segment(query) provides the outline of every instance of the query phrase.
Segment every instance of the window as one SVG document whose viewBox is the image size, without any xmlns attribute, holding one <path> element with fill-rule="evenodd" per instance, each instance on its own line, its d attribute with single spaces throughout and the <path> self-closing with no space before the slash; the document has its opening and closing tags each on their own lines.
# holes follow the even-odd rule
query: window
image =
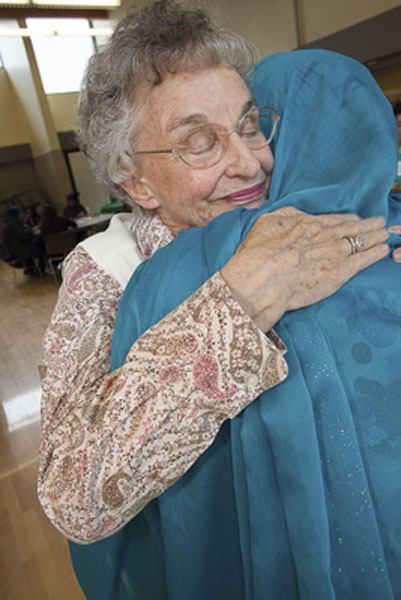
<svg viewBox="0 0 401 600">
<path fill-rule="evenodd" d="M 88 59 L 96 51 L 92 36 L 87 35 L 70 35 L 78 31 L 89 29 L 90 25 L 86 19 L 46 18 L 26 18 L 27 27 L 32 33 L 32 43 L 44 89 L 46 94 L 73 92 L 78 91 Z M 56 36 L 43 36 L 43 32 L 50 29 L 62 33 Z M 66 35 L 62 35 L 65 31 Z"/>
</svg>

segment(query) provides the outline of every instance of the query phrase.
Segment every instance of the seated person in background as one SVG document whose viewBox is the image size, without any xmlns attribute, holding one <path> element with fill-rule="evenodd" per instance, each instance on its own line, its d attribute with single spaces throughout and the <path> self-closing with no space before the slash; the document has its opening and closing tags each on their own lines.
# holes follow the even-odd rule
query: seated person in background
<svg viewBox="0 0 401 600">
<path fill-rule="evenodd" d="M 398 131 L 398 145 L 399 143 L 398 151 L 398 155 L 397 172 L 396 177 L 393 188 L 393 191 L 397 193 L 401 193 L 401 100 L 394 105 L 393 109 L 396 120 Z"/>
<path fill-rule="evenodd" d="M 44 272 L 44 265 L 45 267 L 43 252 L 40 242 L 35 234 L 25 228 L 22 221 L 22 217 L 20 209 L 16 207 L 12 207 L 5 213 L 4 220 L 5 225 L 3 233 L 3 241 L 10 254 L 11 262 L 16 261 L 21 261 L 20 265 L 16 263 L 15 266 L 20 266 L 25 265 L 27 274 L 32 274 L 37 271 L 35 265 L 34 258 L 38 259 L 39 272 Z"/>
<path fill-rule="evenodd" d="M 63 217 L 58 216 L 53 206 L 48 206 L 44 208 L 43 213 L 42 219 L 40 225 L 40 231 L 42 238 L 46 237 L 48 235 L 59 233 L 71 228 L 75 228 L 77 224 L 73 220 Z"/>
<path fill-rule="evenodd" d="M 23 220 L 24 227 L 32 231 L 35 233 L 38 233 L 40 224 L 43 214 L 44 206 L 38 202 L 34 203 L 28 210 Z"/>
<path fill-rule="evenodd" d="M 68 194 L 66 198 L 67 202 L 67 206 L 64 209 L 63 213 L 65 218 L 71 219 L 75 219 L 87 216 L 87 212 L 85 208 L 80 204 L 79 197 L 79 193 L 73 193 Z"/>
</svg>

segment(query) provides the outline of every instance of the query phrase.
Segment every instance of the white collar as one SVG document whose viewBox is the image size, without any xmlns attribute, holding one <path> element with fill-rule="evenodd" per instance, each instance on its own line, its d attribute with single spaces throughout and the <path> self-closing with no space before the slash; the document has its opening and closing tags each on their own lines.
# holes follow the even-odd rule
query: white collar
<svg viewBox="0 0 401 600">
<path fill-rule="evenodd" d="M 117 280 L 124 290 L 137 266 L 145 259 L 150 257 L 153 253 L 174 239 L 171 233 L 156 214 L 134 207 L 132 213 L 121 213 L 113 216 L 107 229 L 103 232 L 89 237 L 79 244 L 103 270 Z"/>
<path fill-rule="evenodd" d="M 132 234 L 132 227 L 136 216 L 135 213 L 121 213 L 113 216 L 108 227 L 105 231 L 89 237 L 79 244 L 104 271 L 111 276 L 116 279 L 124 290 L 133 272 L 136 268 L 144 259 Z"/>
</svg>

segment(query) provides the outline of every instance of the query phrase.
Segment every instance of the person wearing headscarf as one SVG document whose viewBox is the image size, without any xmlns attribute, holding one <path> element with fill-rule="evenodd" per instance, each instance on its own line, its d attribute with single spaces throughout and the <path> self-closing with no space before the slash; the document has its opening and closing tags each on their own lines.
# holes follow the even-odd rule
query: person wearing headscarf
<svg viewBox="0 0 401 600">
<path fill-rule="evenodd" d="M 353 278 L 330 298 L 294 311 L 289 307 L 274 329 L 287 346 L 288 379 L 263 394 L 220 429 L 212 445 L 178 482 L 148 506 L 121 531 L 92 550 L 98 563 L 106 566 L 98 581 L 110 581 L 118 597 L 129 598 L 128 587 L 137 591 L 130 597 L 185 599 L 222 598 L 255 599 L 337 599 L 391 600 L 401 597 L 401 510 L 398 499 L 401 488 L 401 418 L 399 366 L 401 362 L 401 280 L 389 256 Z M 232 259 L 261 215 L 285 206 L 310 212 L 350 210 L 365 217 L 384 215 L 391 226 L 400 221 L 401 209 L 398 201 L 389 195 L 395 161 L 395 131 L 391 108 L 366 68 L 349 58 L 325 51 L 300 51 L 270 56 L 257 65 L 250 84 L 257 103 L 276 106 L 282 118 L 274 145 L 275 165 L 268 203 L 253 212 L 242 209 L 222 215 L 205 227 L 182 232 L 174 241 L 137 269 L 126 289 L 117 316 L 112 355 L 112 368 L 119 367 L 135 339 L 166 315 L 217 271 L 229 272 Z M 289 250 L 293 238 L 284 224 L 280 235 L 287 238 L 288 249 L 276 247 L 276 240 L 265 240 L 273 248 L 271 260 L 280 265 L 280 254 Z M 314 248 L 305 248 L 304 261 L 325 250 L 317 236 Z M 91 549 L 76 548 L 77 562 L 91 556 Z M 357 257 L 356 239 L 348 238 L 350 255 Z M 330 278 L 330 263 L 315 276 Z M 199 415 L 208 408 L 200 404 Z"/>
</svg>

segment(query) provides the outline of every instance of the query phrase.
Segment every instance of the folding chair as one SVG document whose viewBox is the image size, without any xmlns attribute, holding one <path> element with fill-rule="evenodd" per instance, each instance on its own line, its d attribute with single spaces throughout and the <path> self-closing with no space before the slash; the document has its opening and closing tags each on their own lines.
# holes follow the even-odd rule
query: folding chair
<svg viewBox="0 0 401 600">
<path fill-rule="evenodd" d="M 58 284 L 61 280 L 60 270 L 64 259 L 77 244 L 78 240 L 76 232 L 74 229 L 70 229 L 63 232 L 47 235 L 44 239 L 45 250 L 46 252 L 49 269 L 53 277 Z"/>
</svg>

